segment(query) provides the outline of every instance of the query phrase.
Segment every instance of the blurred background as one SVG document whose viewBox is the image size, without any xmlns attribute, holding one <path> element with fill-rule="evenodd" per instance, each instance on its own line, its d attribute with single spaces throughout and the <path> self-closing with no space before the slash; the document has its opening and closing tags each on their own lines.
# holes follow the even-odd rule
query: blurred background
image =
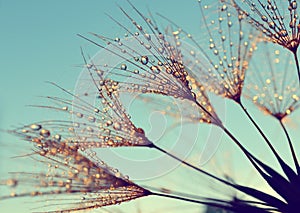
<svg viewBox="0 0 300 213">
<path fill-rule="evenodd" d="M 63 93 L 44 81 L 54 82 L 68 90 L 73 91 L 82 69 L 83 61 L 80 51 L 81 46 L 91 57 L 100 50 L 75 34 L 89 35 L 89 31 L 113 38 L 124 36 L 124 30 L 113 22 L 106 14 L 110 15 L 133 29 L 119 9 L 118 4 L 134 17 L 138 16 L 130 7 L 128 3 L 122 0 L 56 1 L 47 1 L 29 0 L 25 1 L 7 0 L 0 0 L 0 68 L 1 72 L 0 85 L 0 129 L 5 131 L 31 122 L 53 119 L 57 114 L 27 106 L 41 103 L 41 96 L 52 96 Z M 225 135 L 219 137 L 220 143 L 214 156 L 201 163 L 202 167 L 220 176 L 228 175 L 237 182 L 261 188 L 265 191 L 270 190 L 262 181 L 229 139 Z M 160 176 L 153 177 L 143 180 L 139 179 L 136 183 L 146 186 L 161 187 L 195 194 L 229 198 L 236 193 L 227 187 L 215 183 L 206 177 L 183 167 L 178 166 Z M 201 40 L 199 8 L 196 1 L 192 0 L 185 1 L 175 0 L 130 0 L 143 14 L 147 14 L 149 9 L 155 16 L 156 12 L 161 13 L 194 35 L 195 39 Z M 244 144 L 268 162 L 273 164 L 274 160 L 265 146 L 261 144 L 261 140 L 246 117 L 235 104 L 227 100 L 222 102 L 226 107 L 226 124 L 240 140 Z M 156 197 L 147 197 L 116 206 L 96 210 L 92 212 L 183 212 L 204 212 L 207 207 Z M 12 157 L 28 153 L 31 147 L 14 137 L 2 131 L 0 135 L 0 179 L 8 177 L 8 172 L 23 171 L 30 165 L 27 161 Z M 211 132 L 218 131 L 205 124 L 194 124 L 193 129 L 187 124 L 186 128 L 183 141 L 193 140 L 193 146 L 187 160 L 199 165 L 204 145 L 209 141 Z M 249 102 L 247 106 L 251 112 L 271 139 L 283 142 L 275 144 L 288 162 L 292 162 L 288 153 L 284 136 L 277 121 L 258 110 Z M 39 211 L 46 211 L 47 207 L 39 209 L 34 208 L 46 205 L 44 201 L 24 198 L 0 201 L 1 212 L 8 212 L 25 213 Z M 120 148 L 116 153 L 121 155 L 134 156 L 141 161 L 140 156 L 151 157 L 158 155 L 154 149 L 131 150 L 131 148 Z M 143 112 L 137 111 L 133 119 L 145 128 L 146 132 L 151 131 L 156 122 L 161 122 L 160 118 L 144 118 Z M 299 138 L 299 112 L 295 112 L 290 118 L 285 121 L 292 138 Z M 165 127 L 170 135 L 157 141 L 168 150 L 166 141 L 173 137 L 171 131 L 177 131 L 171 122 Z M 134 174 L 127 174 L 130 170 L 124 165 L 120 168 L 118 162 L 111 162 L 111 166 L 116 167 L 122 172 L 135 180 Z M 2 189 L 0 196 L 10 192 Z M 192 134 L 197 134 L 196 138 L 189 139 Z M 105 161 L 110 163 L 109 156 Z M 156 22 L 161 23 L 158 16 Z"/>
</svg>

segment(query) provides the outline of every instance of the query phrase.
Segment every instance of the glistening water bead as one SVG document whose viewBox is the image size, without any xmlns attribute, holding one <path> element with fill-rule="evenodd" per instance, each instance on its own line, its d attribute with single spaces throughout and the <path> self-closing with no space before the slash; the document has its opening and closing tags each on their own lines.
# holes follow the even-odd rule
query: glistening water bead
<svg viewBox="0 0 300 213">
<path fill-rule="evenodd" d="M 148 60 L 148 56 L 142 56 L 141 58 L 141 62 L 144 66 L 145 65 L 147 64 L 149 59 Z"/>
<path fill-rule="evenodd" d="M 127 65 L 126 64 L 122 64 L 121 66 L 121 70 L 126 70 L 127 69 Z"/>
</svg>

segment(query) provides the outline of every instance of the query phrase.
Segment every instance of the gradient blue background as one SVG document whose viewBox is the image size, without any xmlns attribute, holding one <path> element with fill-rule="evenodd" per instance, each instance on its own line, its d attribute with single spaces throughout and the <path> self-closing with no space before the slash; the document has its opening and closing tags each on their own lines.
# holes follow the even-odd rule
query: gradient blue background
<svg viewBox="0 0 300 213">
<path fill-rule="evenodd" d="M 36 96 L 45 95 L 52 95 L 55 89 L 44 81 L 53 81 L 67 89 L 73 90 L 83 62 L 80 53 L 80 46 L 89 49 L 90 54 L 96 53 L 97 49 L 88 46 L 92 46 L 75 34 L 79 33 L 85 35 L 89 32 L 93 32 L 113 37 L 122 36 L 124 31 L 114 24 L 105 14 L 106 12 L 121 21 L 125 19 L 117 7 L 116 3 L 130 10 L 126 1 L 95 0 L 83 1 L 52 1 L 30 0 L 24 1 L 0 0 L 0 68 L 1 72 L 0 83 L 0 129 L 9 129 L 14 125 L 43 120 L 45 112 L 25 106 L 32 104 L 38 104 L 40 99 Z M 199 33 L 198 28 L 199 11 L 196 1 L 191 0 L 185 1 L 131 0 L 141 11 L 146 12 L 147 5 L 151 11 L 162 13 L 191 32 Z M 131 212 L 139 206 L 148 210 L 143 212 L 168 211 L 172 212 L 176 210 L 181 211 L 182 208 L 188 209 L 192 212 L 198 212 L 198 207 L 179 202 L 167 202 L 161 198 L 145 198 L 140 201 L 123 204 L 119 207 L 112 207 L 113 211 L 117 208 L 125 212 Z M 257 137 L 254 133 L 249 134 L 249 129 L 253 129 L 241 114 L 236 106 L 232 106 L 228 111 L 228 124 L 240 138 L 261 155 L 265 155 L 263 149 L 258 146 L 251 146 Z M 2 132 L 0 138 L 1 147 L 0 154 L 0 171 L 2 175 L 8 170 L 14 170 L 8 157 L 14 155 L 15 138 Z M 258 120 L 270 135 L 271 138 L 283 138 L 279 127 L 271 117 L 263 118 L 263 114 L 254 109 L 252 109 Z M 30 212 L 27 200 L 0 202 L 1 213 L 12 212 L 23 213 Z M 194 185 L 180 185 L 196 179 L 190 179 L 189 173 L 180 170 L 167 179 L 172 186 L 195 190 Z M 245 169 L 241 160 L 237 160 L 230 154 L 231 162 L 237 171 L 234 175 L 243 177 L 251 174 L 251 169 Z M 289 127 L 291 130 L 299 128 L 299 113 L 295 113 Z M 234 153 L 235 148 L 222 145 L 221 148 L 228 151 L 222 153 Z M 296 139 L 297 133 L 291 133 Z M 225 164 L 222 159 L 221 165 Z M 281 144 L 280 149 L 285 146 Z"/>
</svg>

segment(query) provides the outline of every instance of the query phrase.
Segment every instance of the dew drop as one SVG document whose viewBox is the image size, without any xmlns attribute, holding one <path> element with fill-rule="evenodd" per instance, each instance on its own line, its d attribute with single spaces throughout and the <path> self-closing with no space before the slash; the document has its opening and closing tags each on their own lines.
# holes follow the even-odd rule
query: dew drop
<svg viewBox="0 0 300 213">
<path fill-rule="evenodd" d="M 146 39 L 150 41 L 151 40 L 151 36 L 148 34 L 146 34 L 144 35 Z"/>
<path fill-rule="evenodd" d="M 297 3 L 298 2 L 294 1 L 293 2 L 292 1 L 290 5 L 293 10 L 297 9 Z"/>
<path fill-rule="evenodd" d="M 62 106 L 62 110 L 67 111 L 68 110 L 68 106 L 64 106 L 63 108 Z"/>
<path fill-rule="evenodd" d="M 95 122 L 96 118 L 93 116 L 89 116 L 88 119 L 90 122 Z"/>
<path fill-rule="evenodd" d="M 53 137 L 58 141 L 62 140 L 61 139 L 61 135 L 59 134 L 57 134 Z"/>
<path fill-rule="evenodd" d="M 43 127 L 41 125 L 37 124 L 34 124 L 30 125 L 30 127 L 31 129 L 36 131 L 41 129 Z"/>
<path fill-rule="evenodd" d="M 107 142 L 108 145 L 110 146 L 114 145 L 114 141 L 111 139 L 110 138 Z"/>
<path fill-rule="evenodd" d="M 158 74 L 160 73 L 160 71 L 157 66 L 151 66 L 150 68 L 153 73 Z"/>
<path fill-rule="evenodd" d="M 83 116 L 83 114 L 81 113 L 76 113 L 76 115 L 78 118 L 82 118 Z"/>
<path fill-rule="evenodd" d="M 15 187 L 18 183 L 18 181 L 14 179 L 10 179 L 6 180 L 6 185 L 11 187 Z"/>
<path fill-rule="evenodd" d="M 109 119 L 106 123 L 107 126 L 109 126 L 113 124 L 114 123 L 110 120 Z"/>
<path fill-rule="evenodd" d="M 121 128 L 121 124 L 119 122 L 115 122 L 113 126 L 114 129 L 116 130 L 120 130 Z"/>
<path fill-rule="evenodd" d="M 126 70 L 127 69 L 127 65 L 126 64 L 122 64 L 120 68 L 122 69 L 120 70 Z"/>
<path fill-rule="evenodd" d="M 151 45 L 147 44 L 144 45 L 146 49 L 150 50 L 152 47 Z"/>
<path fill-rule="evenodd" d="M 26 129 L 22 129 L 22 133 L 28 133 L 28 130 Z"/>
<path fill-rule="evenodd" d="M 141 63 L 144 65 L 146 65 L 148 62 L 149 61 L 148 56 L 142 56 L 141 59 Z"/>
<path fill-rule="evenodd" d="M 269 22 L 269 28 L 274 29 L 275 29 L 275 25 L 274 22 Z"/>
<path fill-rule="evenodd" d="M 49 137 L 50 135 L 50 131 L 45 129 L 41 129 L 40 131 L 40 135 L 44 137 Z"/>
<path fill-rule="evenodd" d="M 261 16 L 262 21 L 267 22 L 268 20 L 268 18 L 267 17 L 263 15 L 264 16 Z"/>
<path fill-rule="evenodd" d="M 145 134 L 144 130 L 141 128 L 137 128 L 136 132 L 141 134 Z"/>
</svg>

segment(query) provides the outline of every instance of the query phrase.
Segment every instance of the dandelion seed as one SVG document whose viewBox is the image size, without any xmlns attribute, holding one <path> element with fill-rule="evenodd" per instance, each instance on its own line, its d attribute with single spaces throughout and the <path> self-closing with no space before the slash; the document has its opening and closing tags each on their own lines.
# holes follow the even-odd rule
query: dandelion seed
<svg viewBox="0 0 300 213">
<path fill-rule="evenodd" d="M 267 40 L 275 43 L 289 50 L 294 54 L 294 58 L 296 62 L 297 71 L 299 80 L 300 80 L 300 72 L 298 59 L 297 54 L 297 50 L 299 46 L 300 42 L 300 33 L 299 10 L 298 5 L 296 0 L 291 0 L 283 2 L 275 0 L 261 1 L 257 0 L 251 1 L 238 1 L 233 0 L 233 6 L 244 13 L 248 22 L 266 36 Z"/>
<path fill-rule="evenodd" d="M 118 39 L 117 42 L 112 39 L 99 35 L 94 34 L 103 41 L 108 42 L 106 47 L 86 38 L 84 38 L 102 48 L 102 52 L 97 56 L 93 58 L 93 69 L 94 73 L 102 73 L 116 82 L 118 82 L 118 89 L 120 92 L 139 93 L 154 93 L 190 101 L 194 105 L 200 106 L 201 116 L 197 119 L 206 122 L 221 125 L 221 121 L 217 116 L 209 102 L 208 98 L 203 89 L 193 89 L 197 83 L 194 76 L 189 76 L 190 68 L 185 65 L 183 56 L 181 52 L 182 43 L 178 39 L 165 35 L 159 31 L 157 26 L 151 20 L 140 13 L 134 6 L 133 8 L 141 17 L 147 27 L 143 27 L 134 20 L 122 9 L 121 9 L 127 18 L 131 21 L 138 31 L 138 34 L 136 34 L 111 17 L 114 21 L 133 37 L 127 37 L 123 39 Z M 148 31 L 153 33 L 150 40 Z M 176 36 L 180 33 L 179 31 L 172 34 Z M 121 69 L 115 65 L 121 63 Z M 153 48 L 150 49 L 146 47 L 147 44 Z M 109 58 L 110 64 L 107 63 L 107 58 Z M 126 65 L 126 69 L 122 69 Z M 203 107 L 201 103 L 205 103 Z"/>
<path fill-rule="evenodd" d="M 140 128 L 137 127 L 131 122 L 130 117 L 126 112 L 119 100 L 118 87 L 118 83 L 109 79 L 101 79 L 102 83 L 94 93 L 98 94 L 99 98 L 97 99 L 95 104 L 97 107 L 93 106 L 87 102 L 80 96 L 76 96 L 60 87 L 56 85 L 58 87 L 68 94 L 74 97 L 74 100 L 70 100 L 56 97 L 48 97 L 46 98 L 52 100 L 58 106 L 37 106 L 45 108 L 59 111 L 73 115 L 74 122 L 61 120 L 52 120 L 40 122 L 39 124 L 33 124 L 16 129 L 11 132 L 25 138 L 29 141 L 33 140 L 37 140 L 45 142 L 50 138 L 58 142 L 62 140 L 67 140 L 71 143 L 77 144 L 85 148 L 100 147 L 134 146 L 146 146 L 152 143 L 146 137 L 144 132 L 139 131 Z M 67 108 L 73 110 L 65 110 L 59 105 L 67 106 Z M 54 131 L 54 136 L 49 133 Z"/>
<path fill-rule="evenodd" d="M 288 49 L 293 52 L 296 52 L 300 42 L 299 37 L 300 33 L 297 1 L 291 0 L 284 2 L 274 0 L 262 1 L 255 0 L 253 1 L 232 1 L 234 2 L 233 6 L 244 13 L 247 19 L 253 26 L 264 34 L 268 38 L 275 43 L 280 45 Z"/>
<path fill-rule="evenodd" d="M 33 138 L 31 142 L 35 143 L 35 148 L 33 153 L 28 156 L 40 165 L 38 168 L 31 171 L 21 172 L 15 172 L 13 178 L 6 181 L 7 186 L 13 187 L 13 191 L 11 195 L 1 197 L 0 200 L 18 197 L 37 197 L 44 198 L 51 195 L 56 198 L 48 200 L 47 208 L 47 212 L 57 212 L 54 210 L 49 210 L 54 206 L 59 205 L 59 212 L 73 212 L 81 210 L 88 210 L 102 207 L 103 206 L 113 205 L 149 195 L 149 191 L 133 183 L 122 175 L 103 163 L 95 156 L 91 159 L 80 153 L 78 146 L 70 144 L 64 141 L 57 144 L 57 141 L 49 140 L 42 142 L 40 138 Z M 78 197 L 82 197 L 81 201 Z"/>
<path fill-rule="evenodd" d="M 257 33 L 251 28 L 246 26 L 243 22 L 245 18 L 244 14 L 231 7 L 227 1 L 223 1 L 216 3 L 218 5 L 211 4 L 211 2 L 201 1 L 199 3 L 202 18 L 201 21 L 201 25 L 205 28 L 201 32 L 202 37 L 206 39 L 205 41 L 198 42 L 189 34 L 182 30 L 182 38 L 178 37 L 181 40 L 186 39 L 196 46 L 192 49 L 188 50 L 184 53 L 191 52 L 190 57 L 185 57 L 190 54 L 184 54 L 184 62 L 191 70 L 190 76 L 194 78 L 202 84 L 207 90 L 219 95 L 233 100 L 239 102 L 244 82 L 246 72 L 254 50 L 256 49 Z M 175 23 L 171 22 L 177 27 Z"/>
<path fill-rule="evenodd" d="M 249 70 L 247 74 L 244 95 L 265 112 L 279 120 L 283 119 L 294 111 L 299 108 L 299 99 L 300 93 L 298 86 L 297 76 L 292 72 L 293 68 L 293 60 L 290 54 L 285 49 L 264 42 L 258 46 L 257 52 L 253 57 L 252 61 L 249 66 Z M 262 54 L 265 56 L 265 63 L 261 63 Z"/>
<path fill-rule="evenodd" d="M 261 46 L 259 46 L 257 54 L 253 58 L 252 62 L 250 65 L 246 80 L 246 85 L 244 95 L 263 111 L 277 119 L 280 123 L 286 135 L 293 158 L 298 174 L 300 173 L 299 165 L 293 146 L 291 139 L 284 125 L 283 120 L 293 112 L 298 109 L 300 105 L 299 102 L 300 91 L 299 91 L 297 78 L 294 72 L 291 72 L 293 69 L 291 56 L 287 50 L 269 43 L 264 42 Z M 261 63 L 261 56 L 266 55 L 265 63 Z"/>
<path fill-rule="evenodd" d="M 205 85 L 210 91 L 235 101 L 242 109 L 267 144 L 286 174 L 290 174 L 289 178 L 293 178 L 296 174 L 282 159 L 270 141 L 259 126 L 248 112 L 241 100 L 242 89 L 244 85 L 245 76 L 245 72 L 248 68 L 249 63 L 258 41 L 257 32 L 250 27 L 244 24 L 245 14 L 242 10 L 229 7 L 230 2 L 224 1 L 218 2 L 218 19 L 217 21 L 213 15 L 212 19 L 204 15 L 207 14 L 211 14 L 215 7 L 211 5 L 206 5 L 203 1 L 199 1 L 200 8 L 204 25 L 208 35 L 203 37 L 208 38 L 209 45 L 206 52 L 203 47 L 184 31 L 183 32 L 193 43 L 199 49 L 198 52 L 203 55 L 204 62 L 200 63 L 196 60 L 188 60 L 197 67 L 191 70 L 196 70 L 192 76 Z M 233 135 L 226 130 L 225 131 L 236 143 L 237 141 L 231 137 Z M 211 29 L 218 28 L 218 33 L 213 33 Z M 223 37 L 229 35 L 228 39 Z M 222 6 L 226 3 L 226 7 Z M 177 25 L 172 22 L 175 26 Z"/>
</svg>

